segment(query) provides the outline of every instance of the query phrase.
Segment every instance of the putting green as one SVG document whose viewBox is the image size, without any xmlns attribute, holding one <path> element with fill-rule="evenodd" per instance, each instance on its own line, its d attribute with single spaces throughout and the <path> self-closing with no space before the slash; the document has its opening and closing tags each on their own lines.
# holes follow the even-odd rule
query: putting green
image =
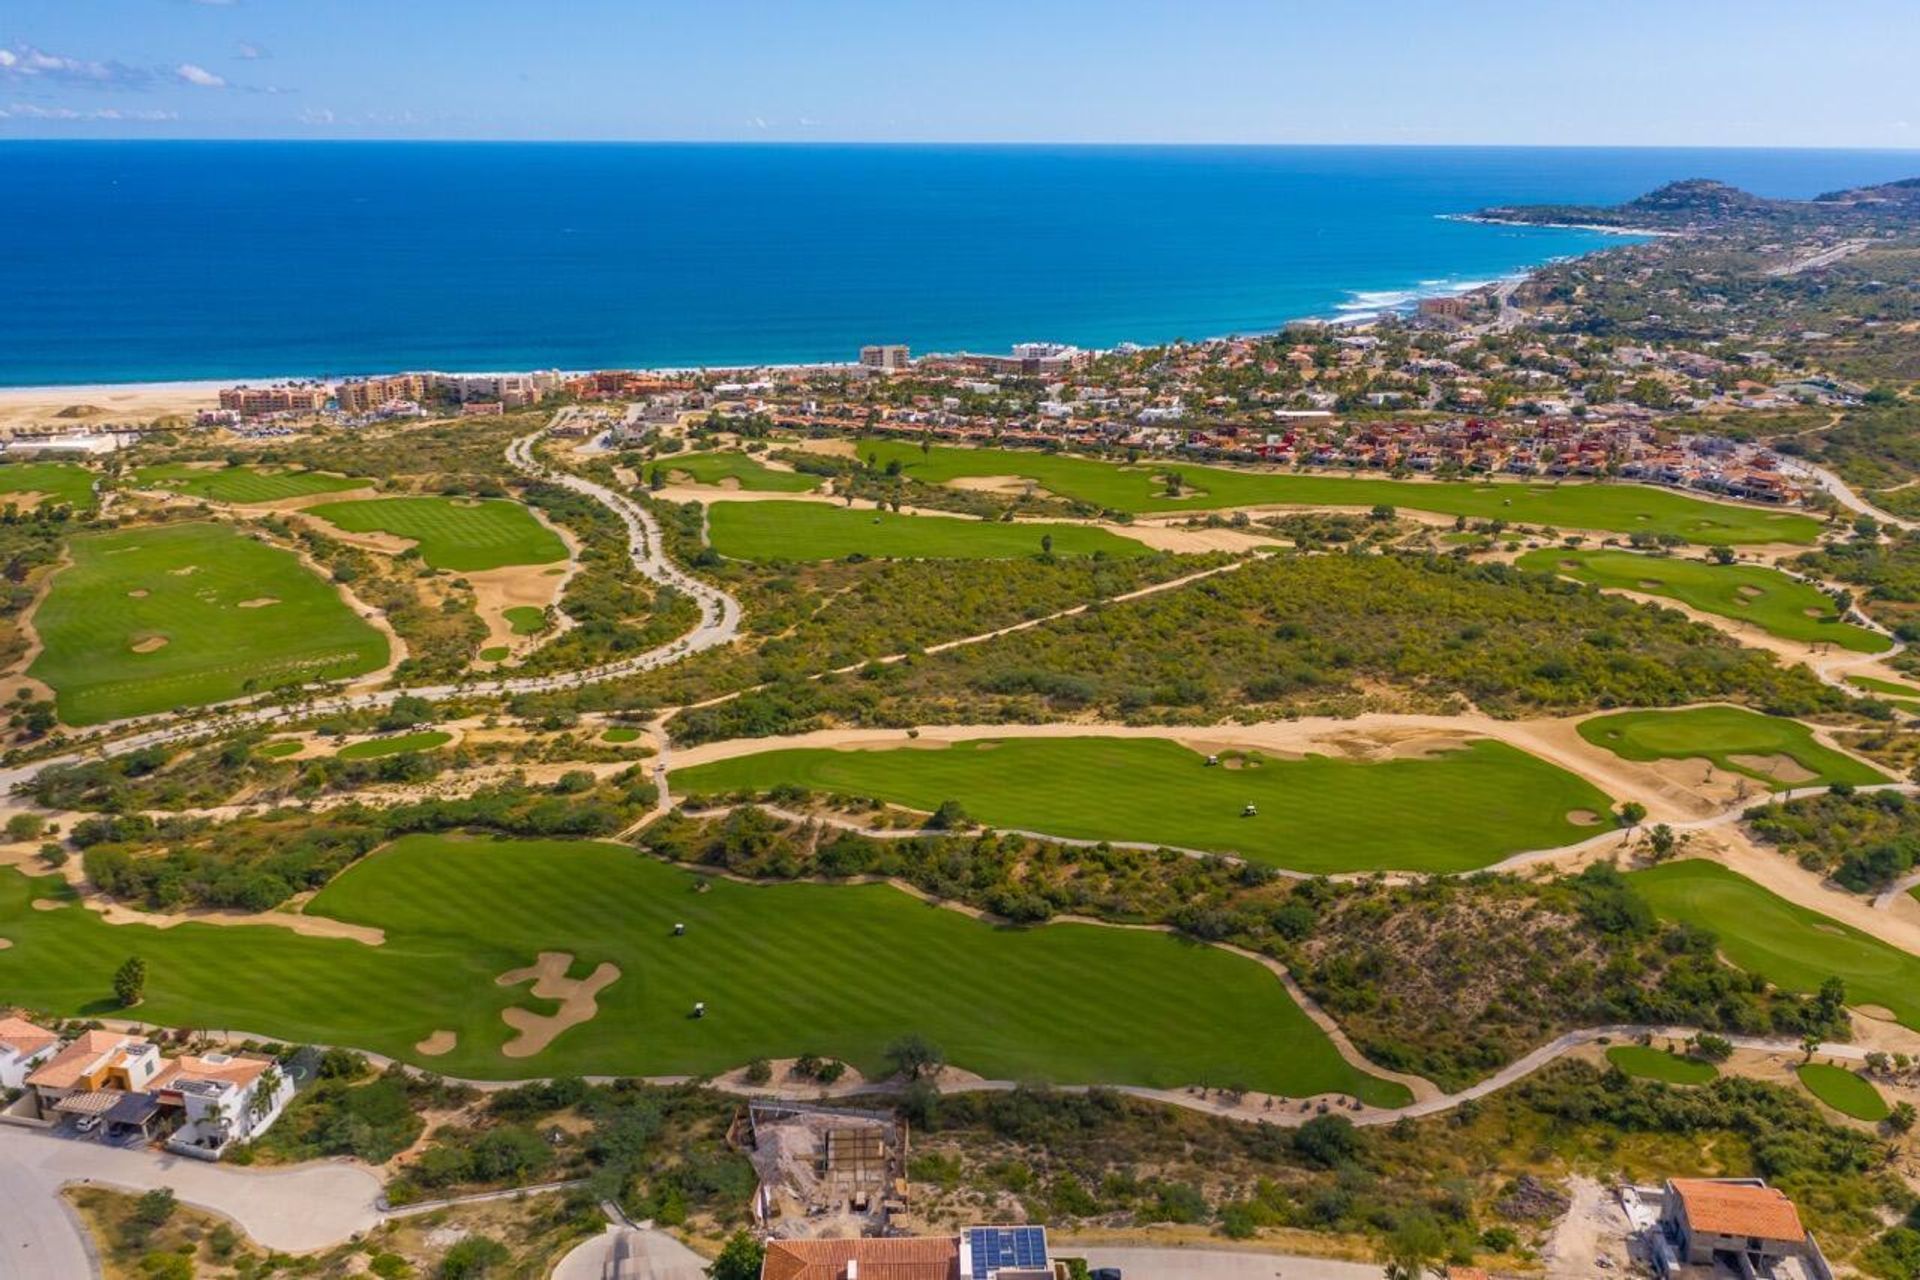
<svg viewBox="0 0 1920 1280">
<path fill-rule="evenodd" d="M 45 647 L 29 671 L 55 689 L 58 714 L 67 724 L 82 725 L 226 700 L 288 683 L 347 677 L 378 669 L 388 660 L 387 640 L 346 606 L 334 588 L 306 570 L 294 555 L 214 523 L 186 523 L 79 534 L 69 542 L 71 564 L 55 573 L 49 593 L 31 620 Z"/>
<path fill-rule="evenodd" d="M 1720 565 L 1699 560 L 1644 555 L 1626 551 L 1543 549 L 1522 555 L 1516 562 L 1521 568 L 1562 575 L 1605 588 L 1622 589 L 1670 598 L 1707 613 L 1750 622 L 1774 636 L 1806 643 L 1829 642 L 1854 652 L 1881 653 L 1893 647 L 1890 637 L 1843 621 L 1832 599 L 1817 588 L 1772 568 L 1748 565 Z"/>
<path fill-rule="evenodd" d="M 537 634 L 546 629 L 546 615 L 543 609 L 532 606 L 515 606 L 503 610 L 502 617 L 507 623 L 512 634 L 521 636 Z"/>
<path fill-rule="evenodd" d="M 1719 1074 L 1714 1064 L 1681 1056 L 1664 1050 L 1642 1045 L 1618 1045 L 1607 1048 L 1605 1056 L 1609 1062 L 1631 1076 L 1676 1084 L 1691 1085 L 1704 1083 L 1715 1078 Z"/>
<path fill-rule="evenodd" d="M 56 876 L 37 880 L 0 868 L 0 934 L 15 944 L 0 953 L 0 992 L 28 1006 L 66 1015 L 110 1015 L 113 970 L 130 954 L 141 955 L 150 971 L 140 1016 L 163 1024 L 239 1028 L 277 1038 L 362 1047 L 455 1075 L 509 1079 L 562 1074 L 708 1074 L 763 1058 L 817 1052 L 884 1075 L 887 1043 L 915 1031 L 943 1047 L 950 1062 L 989 1077 L 1176 1087 L 1205 1081 L 1297 1096 L 1344 1091 L 1387 1106 L 1406 1102 L 1405 1088 L 1352 1069 L 1262 964 L 1165 933 L 1075 924 L 999 929 L 884 886 L 746 885 L 722 879 L 695 893 L 698 877 L 612 844 L 410 836 L 345 871 L 310 903 L 307 911 L 384 929 L 385 945 L 307 936 L 271 926 L 112 926 L 81 906 L 38 912 L 30 900 L 66 892 Z M 611 963 L 620 975 L 598 992 L 596 1014 L 530 1057 L 506 1057 L 505 1009 L 550 1015 L 555 1004 L 494 980 L 546 951 L 572 953 L 574 978 Z M 414 1046 L 438 1028 L 457 1033 L 454 1050 L 425 1059 Z"/>
<path fill-rule="evenodd" d="M 253 748 L 253 756 L 269 759 L 279 759 L 298 754 L 302 748 L 302 742 L 291 740 L 282 740 L 262 744 Z"/>
<path fill-rule="evenodd" d="M 632 726 L 613 726 L 606 729 L 602 735 L 602 740 L 611 743 L 617 744 L 628 743 L 638 740 L 640 736 L 640 730 Z"/>
<path fill-rule="evenodd" d="M 367 760 L 434 749 L 452 740 L 452 734 L 444 731 L 426 730 L 382 738 L 370 739 L 340 748 L 335 754 L 337 758 L 344 760 Z"/>
<path fill-rule="evenodd" d="M 1129 466 L 1083 457 L 1010 449 L 935 447 L 925 454 L 915 442 L 861 439 L 856 446 L 859 456 L 883 466 L 897 459 L 909 476 L 933 484 L 965 477 L 1012 475 L 1030 479 L 1049 492 L 1109 509 L 1132 512 L 1198 510 L 1265 505 L 1370 507 L 1385 504 L 1446 514 L 1566 528 L 1676 535 L 1697 543 L 1724 544 L 1780 542 L 1813 543 L 1822 526 L 1807 515 L 1699 499 L 1668 490 L 1623 483 L 1523 481 L 1503 482 L 1414 481 L 1237 470 L 1162 459 Z M 1179 496 L 1169 495 L 1163 477 L 1173 470 L 1185 480 Z"/>
<path fill-rule="evenodd" d="M 0 462 L 0 495 L 36 493 L 78 509 L 92 508 L 95 500 L 93 490 L 94 474 L 83 466 L 71 463 L 43 462 Z"/>
<path fill-rule="evenodd" d="M 1845 1115 L 1871 1123 L 1877 1123 L 1890 1115 L 1891 1108 L 1873 1084 L 1851 1071 L 1826 1063 L 1805 1063 L 1796 1067 L 1796 1073 L 1802 1084 L 1821 1101 Z"/>
<path fill-rule="evenodd" d="M 1844 980 L 1849 1005 L 1881 1005 L 1903 1025 L 1920 1030 L 1920 959 L 1838 922 L 1783 899 L 1721 865 L 1697 859 L 1688 859 L 1630 873 L 1628 879 L 1660 916 L 1705 927 L 1718 935 L 1720 949 L 1729 961 L 1791 991 L 1813 993 L 1831 976 Z"/>
<path fill-rule="evenodd" d="M 1237 854 L 1258 862 L 1310 873 L 1374 870 L 1457 871 L 1485 866 L 1513 853 L 1568 844 L 1597 833 L 1594 821 L 1611 807 L 1608 797 L 1578 777 L 1503 743 L 1483 739 L 1425 758 L 1370 763 L 1316 756 L 1300 759 L 1264 758 L 1252 753 L 1223 756 L 1219 765 L 1181 744 L 1163 739 L 1084 737 L 968 741 L 944 747 L 841 751 L 812 749 L 770 751 L 674 770 L 671 781 L 677 795 L 759 794 L 781 784 L 887 800 L 928 811 L 955 799 L 976 822 L 1070 838 L 1154 843 Z M 1569 815 L 1589 815 L 1584 826 Z"/>
<path fill-rule="evenodd" d="M 312 471 L 266 469 L 246 465 L 207 468 L 178 463 L 142 467 L 134 473 L 133 482 L 137 487 L 158 489 L 215 502 L 240 505 L 256 504 L 366 487 L 372 481 Z"/>
<path fill-rule="evenodd" d="M 540 523 L 522 504 L 506 499 L 462 499 L 442 497 L 405 497 L 322 504 L 308 509 L 308 513 L 353 533 L 382 533 L 414 541 L 424 562 L 434 568 L 455 571 L 479 571 L 509 566 L 549 564 L 567 559 L 567 548 L 556 533 Z"/>
<path fill-rule="evenodd" d="M 1697 758 L 1711 761 L 1717 767 L 1758 780 L 1773 790 L 1838 783 L 1865 785 L 1888 781 L 1880 771 L 1817 742 L 1806 724 L 1733 707 L 1710 706 L 1667 711 L 1622 712 L 1581 721 L 1577 731 L 1586 740 L 1631 761 Z"/>
<path fill-rule="evenodd" d="M 666 477 L 681 472 L 700 485 L 717 485 L 731 480 L 739 490 L 765 492 L 808 492 L 820 487 L 823 477 L 774 470 L 746 454 L 732 451 L 717 451 L 669 455 L 648 466 L 650 471 L 656 465 Z"/>
<path fill-rule="evenodd" d="M 858 554 L 874 558 L 943 559 L 1005 559 L 1042 554 L 1044 538 L 1049 538 L 1055 555 L 1104 554 L 1115 557 L 1148 555 L 1146 545 L 1093 526 L 1051 523 L 1016 523 L 850 509 L 821 502 L 714 502 L 707 512 L 713 549 L 730 558 L 755 561 L 836 559 Z"/>
</svg>

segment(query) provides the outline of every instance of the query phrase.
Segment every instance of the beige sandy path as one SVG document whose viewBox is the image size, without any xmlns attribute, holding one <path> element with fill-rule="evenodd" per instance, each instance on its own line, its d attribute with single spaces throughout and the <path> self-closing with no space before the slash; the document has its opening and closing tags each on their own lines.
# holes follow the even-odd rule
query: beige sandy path
<svg viewBox="0 0 1920 1280">
<path fill-rule="evenodd" d="M 8 666 L 4 677 L 0 677 L 0 698 L 12 701 L 24 690 L 33 699 L 52 700 L 55 696 L 54 691 L 42 681 L 25 674 L 43 651 L 44 644 L 32 622 L 50 592 L 55 576 L 72 564 L 69 543 L 63 542 L 57 559 L 39 571 L 32 598 L 18 616 L 15 624 L 27 644 L 20 657 Z"/>
<path fill-rule="evenodd" d="M 371 946 L 384 945 L 385 931 L 376 927 L 354 924 L 320 915 L 308 915 L 301 911 L 275 910 L 252 912 L 206 908 L 174 912 L 151 912 L 133 908 L 96 894 L 90 894 L 82 904 L 99 914 L 107 924 L 138 925 L 167 929 L 188 923 L 222 926 L 270 926 L 313 937 L 350 939 Z"/>
</svg>

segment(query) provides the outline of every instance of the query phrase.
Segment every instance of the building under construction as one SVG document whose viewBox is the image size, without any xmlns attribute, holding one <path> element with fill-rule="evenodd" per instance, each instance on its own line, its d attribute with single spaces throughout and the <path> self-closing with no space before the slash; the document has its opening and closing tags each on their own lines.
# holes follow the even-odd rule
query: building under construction
<svg viewBox="0 0 1920 1280">
<path fill-rule="evenodd" d="M 908 1135 L 906 1123 L 887 1112 L 829 1108 L 797 1102 L 753 1102 L 735 1119 L 728 1138 L 752 1161 L 759 1178 L 753 1209 L 761 1228 L 776 1238 L 840 1238 L 888 1234 L 893 1219 L 908 1208 L 906 1172 Z"/>
</svg>

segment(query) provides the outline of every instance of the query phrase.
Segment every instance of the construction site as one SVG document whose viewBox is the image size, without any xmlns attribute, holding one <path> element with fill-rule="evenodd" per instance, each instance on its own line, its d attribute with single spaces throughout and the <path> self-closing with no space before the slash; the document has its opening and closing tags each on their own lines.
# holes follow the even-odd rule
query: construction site
<svg viewBox="0 0 1920 1280">
<path fill-rule="evenodd" d="M 729 1130 L 729 1142 L 749 1158 L 759 1178 L 752 1209 L 760 1228 L 775 1239 L 841 1239 L 895 1234 L 894 1221 L 909 1208 L 906 1175 L 908 1136 L 906 1123 L 887 1112 L 835 1109 L 797 1102 L 754 1102 L 742 1109 Z"/>
</svg>

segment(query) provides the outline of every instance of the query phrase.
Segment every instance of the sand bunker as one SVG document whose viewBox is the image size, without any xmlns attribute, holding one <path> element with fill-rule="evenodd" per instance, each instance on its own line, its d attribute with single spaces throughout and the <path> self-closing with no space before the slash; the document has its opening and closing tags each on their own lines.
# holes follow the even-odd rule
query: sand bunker
<svg viewBox="0 0 1920 1280">
<path fill-rule="evenodd" d="M 39 898 L 32 901 L 32 908 L 37 911 L 50 911 L 62 909 L 66 904 L 57 900 L 45 898 Z"/>
<path fill-rule="evenodd" d="M 1663 587 L 1664 583 L 1659 580 L 1651 579 L 1641 579 L 1638 583 L 1639 588 L 1643 590 L 1657 591 Z"/>
<path fill-rule="evenodd" d="M 947 482 L 949 487 L 965 490 L 1018 496 L 1030 493 L 1045 493 L 1036 482 L 1030 479 L 1014 475 L 966 476 L 953 478 Z"/>
<path fill-rule="evenodd" d="M 1815 619 L 1822 619 L 1828 616 L 1827 611 L 1818 607 L 1809 607 L 1803 610 L 1804 616 Z"/>
<path fill-rule="evenodd" d="M 0 952 L 12 947 L 12 941 L 0 936 Z"/>
<path fill-rule="evenodd" d="M 1863 1016 L 1878 1021 L 1897 1022 L 1897 1015 L 1890 1009 L 1882 1005 L 1865 1004 L 1853 1006 L 1854 1010 Z"/>
<path fill-rule="evenodd" d="M 129 591 L 127 594 L 130 598 L 139 599 L 147 598 L 150 593 L 147 589 L 135 589 Z"/>
<path fill-rule="evenodd" d="M 1566 816 L 1568 821 L 1574 825 L 1586 827 L 1599 825 L 1601 821 L 1601 816 L 1592 810 L 1582 809 L 1576 809 L 1568 812 Z"/>
<path fill-rule="evenodd" d="M 567 1028 L 589 1021 L 597 1014 L 597 994 L 620 977 L 620 970 L 612 963 L 602 962 L 587 979 L 570 979 L 566 975 L 574 960 L 571 952 L 540 952 L 534 965 L 504 973 L 496 979 L 497 985 L 512 986 L 532 980 L 531 995 L 560 1003 L 560 1009 L 554 1015 L 543 1015 L 518 1007 L 502 1010 L 502 1019 L 520 1034 L 501 1048 L 504 1056 L 519 1058 L 530 1057 L 540 1052 Z"/>
<path fill-rule="evenodd" d="M 1815 780 L 1819 776 L 1791 757 L 1781 754 L 1763 755 L 1728 755 L 1729 762 L 1743 769 L 1762 774 L 1777 781 L 1792 784 L 1799 784 Z"/>
<path fill-rule="evenodd" d="M 187 576 L 197 572 L 198 565 L 186 565 L 168 571 L 171 576 Z"/>
<path fill-rule="evenodd" d="M 1736 587 L 1736 594 L 1749 600 L 1765 595 L 1764 589 L 1750 584 L 1744 584 Z"/>
<path fill-rule="evenodd" d="M 167 646 L 169 642 L 167 637 L 160 635 L 148 635 L 130 643 L 129 647 L 133 652 L 142 654 L 154 652 Z"/>
<path fill-rule="evenodd" d="M 242 609 L 256 609 L 279 603 L 278 597 L 258 597 L 239 602 L 238 607 Z"/>
<path fill-rule="evenodd" d="M 415 1044 L 415 1051 L 424 1056 L 440 1056 L 452 1050 L 457 1045 L 457 1034 L 450 1030 L 436 1030 L 424 1039 Z"/>
</svg>

